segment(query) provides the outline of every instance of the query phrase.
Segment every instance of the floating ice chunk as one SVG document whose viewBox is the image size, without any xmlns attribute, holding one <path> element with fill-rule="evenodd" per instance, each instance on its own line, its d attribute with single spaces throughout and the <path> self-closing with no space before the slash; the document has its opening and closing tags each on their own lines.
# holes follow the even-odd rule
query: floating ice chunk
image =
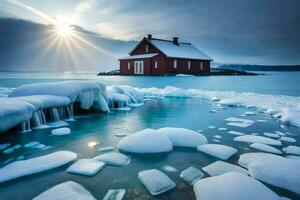
<svg viewBox="0 0 300 200">
<path fill-rule="evenodd" d="M 103 199 L 104 200 L 122 200 L 125 194 L 126 190 L 124 189 L 112 189 L 108 190 L 108 191 Z"/>
<path fill-rule="evenodd" d="M 229 146 L 217 144 L 206 144 L 202 145 L 199 145 L 197 148 L 197 150 L 210 155 L 218 158 L 224 160 L 226 160 L 236 153 L 237 153 L 237 150 L 234 148 Z"/>
<path fill-rule="evenodd" d="M 96 200 L 91 193 L 78 183 L 72 181 L 69 181 L 62 183 L 55 186 L 43 192 L 34 198 L 33 200 Z"/>
<path fill-rule="evenodd" d="M 10 154 L 14 152 L 14 148 L 10 147 L 12 148 L 8 148 L 4 150 L 3 149 L 3 154 Z"/>
<path fill-rule="evenodd" d="M 241 136 L 245 135 L 246 134 L 241 132 L 235 131 L 228 131 L 229 134 Z"/>
<path fill-rule="evenodd" d="M 290 154 L 300 155 L 300 147 L 296 146 L 293 146 L 291 145 L 282 149 L 285 153 Z"/>
<path fill-rule="evenodd" d="M 251 148 L 262 151 L 270 153 L 278 154 L 282 154 L 283 153 L 279 150 L 271 146 L 265 144 L 259 143 L 254 143 L 250 145 Z"/>
<path fill-rule="evenodd" d="M 191 185 L 195 185 L 193 184 L 204 176 L 204 175 L 200 170 L 194 167 L 190 167 L 186 169 L 181 172 L 180 177 L 185 181 Z"/>
<path fill-rule="evenodd" d="M 176 172 L 179 171 L 175 168 L 169 165 L 165 165 L 161 168 L 164 170 L 168 172 Z"/>
<path fill-rule="evenodd" d="M 160 171 L 156 169 L 152 169 L 148 170 L 141 171 L 138 173 L 138 177 L 139 179 L 142 183 L 152 195 L 158 195 L 167 191 L 175 187 L 176 185 L 167 175 Z"/>
<path fill-rule="evenodd" d="M 220 143 L 220 140 L 218 139 L 213 139 L 211 140 L 217 143 Z"/>
<path fill-rule="evenodd" d="M 64 121 L 59 120 L 61 121 L 57 121 L 48 123 L 48 126 L 54 128 L 66 126 L 70 125 L 66 122 Z"/>
<path fill-rule="evenodd" d="M 8 143 L 3 143 L 5 144 L 0 144 L 0 150 L 6 149 L 6 148 L 10 146 L 10 144 Z"/>
<path fill-rule="evenodd" d="M 207 127 L 210 129 L 215 129 L 216 127 L 211 125 Z"/>
<path fill-rule="evenodd" d="M 117 137 L 124 137 L 128 135 L 123 133 L 122 133 L 118 133 L 114 135 Z"/>
<path fill-rule="evenodd" d="M 290 137 L 282 136 L 282 138 L 281 136 L 279 140 L 284 142 L 295 143 L 296 141 L 296 139 Z"/>
<path fill-rule="evenodd" d="M 194 189 L 195 195 L 197 200 L 226 200 L 224 199 L 231 200 L 253 200 L 255 192 L 255 200 L 264 200 L 268 199 L 273 200 L 280 200 L 281 198 L 275 193 L 264 185 L 258 181 L 246 175 L 240 173 L 234 172 L 230 172 L 219 176 L 215 176 L 203 179 L 201 179 L 194 184 Z"/>
<path fill-rule="evenodd" d="M 217 111 L 218 110 L 213 110 L 215 109 L 209 111 L 212 113 L 216 113 Z"/>
<path fill-rule="evenodd" d="M 213 137 L 217 139 L 221 139 L 223 137 L 219 135 L 214 135 Z"/>
<path fill-rule="evenodd" d="M 220 101 L 220 99 L 216 97 L 212 97 L 211 100 L 214 101 Z"/>
<path fill-rule="evenodd" d="M 228 129 L 226 128 L 218 128 L 219 131 L 226 131 Z"/>
<path fill-rule="evenodd" d="M 292 159 L 288 159 L 277 155 L 271 154 L 247 153 L 249 154 L 243 154 L 240 156 L 239 163 L 243 165 L 248 169 L 248 173 L 254 178 L 269 184 L 272 185 L 289 190 L 298 194 L 300 194 L 300 174 L 299 170 L 300 166 L 300 161 Z"/>
<path fill-rule="evenodd" d="M 252 116 L 257 114 L 254 112 L 252 112 L 248 111 L 250 112 L 245 112 L 246 117 L 247 116 Z"/>
<path fill-rule="evenodd" d="M 280 136 L 279 135 L 275 133 L 270 133 L 266 132 L 262 134 L 266 135 L 265 136 L 273 138 L 279 138 Z"/>
<path fill-rule="evenodd" d="M 133 109 L 130 107 L 121 107 L 119 108 L 112 108 L 112 110 L 121 111 L 129 111 Z"/>
<path fill-rule="evenodd" d="M 26 148 L 30 148 L 34 146 L 41 144 L 40 143 L 36 141 L 34 141 L 29 143 L 28 143 L 23 146 Z"/>
<path fill-rule="evenodd" d="M 156 130 L 152 129 L 145 129 L 143 130 L 135 133 L 125 137 L 121 139 L 118 145 L 118 148 L 123 151 L 127 152 L 136 153 L 160 153 L 172 151 L 173 147 L 171 142 L 167 136 Z"/>
<path fill-rule="evenodd" d="M 42 156 L 29 159 L 28 160 L 16 161 L 10 164 L 5 166 L 2 168 L 0 168 L 0 183 L 17 178 L 28 175 L 35 174 L 41 172 L 61 166 L 66 164 L 77 158 L 77 154 L 69 151 L 58 151 L 53 153 Z"/>
<path fill-rule="evenodd" d="M 268 122 L 266 121 L 268 120 L 258 119 L 257 122 L 264 123 Z"/>
<path fill-rule="evenodd" d="M 173 145 L 173 146 L 186 147 L 196 148 L 199 145 L 208 143 L 207 142 L 207 138 L 203 135 L 202 134 L 188 129 L 182 128 L 175 128 L 165 127 L 167 128 L 162 128 L 157 130 L 162 134 L 167 136 L 170 140 Z"/>
<path fill-rule="evenodd" d="M 67 127 L 63 128 L 53 129 L 51 132 L 52 135 L 60 136 L 63 135 L 67 135 L 71 133 L 71 129 L 69 128 L 65 128 Z"/>
<path fill-rule="evenodd" d="M 15 159 L 15 157 L 12 157 L 8 159 L 2 162 L 4 163 L 1 164 L 6 165 L 9 163 L 13 162 Z"/>
<path fill-rule="evenodd" d="M 111 146 L 106 146 L 108 147 L 104 147 L 98 148 L 98 151 L 103 152 L 111 151 L 115 150 L 115 147 Z"/>
<path fill-rule="evenodd" d="M 222 161 L 217 161 L 213 163 L 202 168 L 205 172 L 206 172 L 211 176 L 216 176 L 224 174 L 228 172 L 236 172 L 244 174 L 248 175 L 247 174 L 247 170 L 236 165 L 232 164 Z"/>
<path fill-rule="evenodd" d="M 251 126 L 252 124 L 245 123 L 235 122 L 230 122 L 225 125 L 232 126 L 241 128 L 245 128 Z"/>
<path fill-rule="evenodd" d="M 230 118 L 226 118 L 225 120 L 231 122 L 235 122 L 248 124 L 252 124 L 255 122 L 253 120 L 245 119 L 238 118 L 232 117 L 228 117 Z"/>
<path fill-rule="evenodd" d="M 265 137 L 261 136 L 251 135 L 245 135 L 243 136 L 239 136 L 234 138 L 234 141 L 242 142 L 253 143 L 259 143 L 271 145 L 275 145 L 280 146 L 281 144 L 281 142 L 280 141 Z"/>
<path fill-rule="evenodd" d="M 111 152 L 103 154 L 102 154 L 94 158 L 95 159 L 103 162 L 107 164 L 108 165 L 121 166 L 128 165 L 130 163 L 131 159 L 127 156 L 123 154 L 116 152 Z"/>
<path fill-rule="evenodd" d="M 280 131 L 275 131 L 275 133 L 281 136 L 285 136 L 286 134 Z"/>
<path fill-rule="evenodd" d="M 66 170 L 68 173 L 72 173 L 81 175 L 92 176 L 99 172 L 99 171 L 104 167 L 105 163 L 94 159 L 80 159 L 72 165 Z"/>
<path fill-rule="evenodd" d="M 12 147 L 15 151 L 16 150 L 19 149 L 23 146 L 19 144 L 17 144 Z"/>
</svg>

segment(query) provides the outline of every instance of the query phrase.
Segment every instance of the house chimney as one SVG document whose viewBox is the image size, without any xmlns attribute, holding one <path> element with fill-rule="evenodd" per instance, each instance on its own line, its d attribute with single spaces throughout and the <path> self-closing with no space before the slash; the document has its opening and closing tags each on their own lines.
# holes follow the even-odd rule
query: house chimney
<svg viewBox="0 0 300 200">
<path fill-rule="evenodd" d="M 148 34 L 148 39 L 151 40 L 152 38 L 152 34 Z"/>
<path fill-rule="evenodd" d="M 173 42 L 175 45 L 179 45 L 178 39 L 180 38 L 177 37 L 173 37 Z"/>
</svg>

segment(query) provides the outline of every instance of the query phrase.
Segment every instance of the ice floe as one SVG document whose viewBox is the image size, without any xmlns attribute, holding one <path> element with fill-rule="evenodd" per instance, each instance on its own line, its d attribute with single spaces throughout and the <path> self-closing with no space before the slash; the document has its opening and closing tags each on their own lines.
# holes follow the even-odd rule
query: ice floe
<svg viewBox="0 0 300 200">
<path fill-rule="evenodd" d="M 171 142 L 169 138 L 165 135 L 160 133 L 160 131 L 152 129 L 145 129 L 143 130 L 135 133 L 122 138 L 118 144 L 118 148 L 123 151 L 125 152 L 138 153 L 160 153 L 172 151 L 173 147 Z"/>
<path fill-rule="evenodd" d="M 296 139 L 289 137 L 283 136 L 279 138 L 279 140 L 284 142 L 295 143 L 296 141 Z"/>
<path fill-rule="evenodd" d="M 246 134 L 241 132 L 235 131 L 228 131 L 228 133 L 233 135 L 242 136 Z"/>
<path fill-rule="evenodd" d="M 269 184 L 272 185 L 289 190 L 298 194 L 300 194 L 300 174 L 299 170 L 300 166 L 300 161 L 298 160 L 285 158 L 277 155 L 265 153 L 248 153 L 240 155 L 239 164 L 240 164 L 248 169 L 248 173 L 254 178 Z"/>
<path fill-rule="evenodd" d="M 111 151 L 115 150 L 115 147 L 111 146 L 106 146 L 108 147 L 102 147 L 98 148 L 98 151 L 103 152 Z"/>
<path fill-rule="evenodd" d="M 138 177 L 141 182 L 147 189 L 152 195 L 158 195 L 167 191 L 175 187 L 176 185 L 167 175 L 160 171 L 156 169 L 152 169 L 148 170 L 141 171 L 138 173 Z"/>
<path fill-rule="evenodd" d="M 5 144 L 0 144 L 0 150 L 2 150 L 10 146 L 10 143 L 3 143 Z"/>
<path fill-rule="evenodd" d="M 126 190 L 124 189 L 112 189 L 108 190 L 108 191 L 102 200 L 122 200 L 126 192 Z"/>
<path fill-rule="evenodd" d="M 214 135 L 213 137 L 217 139 L 221 139 L 223 137 L 219 135 Z"/>
<path fill-rule="evenodd" d="M 218 128 L 219 131 L 227 131 L 227 128 L 226 128 L 220 127 L 222 128 Z"/>
<path fill-rule="evenodd" d="M 230 172 L 220 175 L 207 178 L 201 179 L 194 184 L 194 189 L 195 195 L 197 200 L 222 200 L 226 199 L 231 200 L 253 200 L 254 196 L 256 200 L 264 200 L 268 199 L 273 200 L 281 200 L 281 198 L 274 192 L 258 181 L 246 175 L 240 173 L 234 172 Z"/>
<path fill-rule="evenodd" d="M 268 137 L 275 138 L 279 138 L 280 136 L 276 133 L 272 133 L 264 132 L 263 135 Z"/>
<path fill-rule="evenodd" d="M 168 165 L 165 165 L 161 168 L 164 170 L 168 172 L 176 172 L 179 170 L 177 169 L 172 166 Z"/>
<path fill-rule="evenodd" d="M 99 172 L 104 166 L 105 164 L 104 162 L 93 159 L 80 159 L 69 167 L 66 171 L 69 173 L 77 174 L 81 175 L 92 176 Z"/>
<path fill-rule="evenodd" d="M 35 200 L 96 200 L 92 194 L 81 185 L 75 182 L 71 181 L 69 181 L 56 185 L 49 189 L 43 192 L 34 198 L 32 199 Z"/>
<path fill-rule="evenodd" d="M 67 135 L 71 133 L 71 129 L 69 128 L 65 128 L 67 127 L 63 128 L 60 128 L 51 130 L 51 134 L 54 135 L 59 136 L 63 135 Z"/>
<path fill-rule="evenodd" d="M 195 148 L 199 145 L 208 143 L 207 142 L 207 138 L 203 135 L 202 134 L 188 129 L 182 128 L 176 128 L 166 127 L 164 128 L 158 129 L 159 132 L 164 135 L 168 137 L 173 145 L 173 146 L 184 147 L 190 147 Z"/>
<path fill-rule="evenodd" d="M 59 151 L 45 155 L 25 160 L 17 161 L 16 161 L 1 168 L 0 169 L 0 183 L 7 181 L 24 176 L 38 173 L 64 165 L 72 161 L 77 158 L 77 154 L 70 151 Z"/>
<path fill-rule="evenodd" d="M 253 143 L 259 143 L 271 145 L 275 145 L 280 146 L 281 144 L 282 146 L 281 141 L 276 140 L 262 136 L 252 135 L 246 135 L 242 136 L 239 136 L 234 138 L 234 141 L 242 142 Z"/>
<path fill-rule="evenodd" d="M 103 162 L 107 164 L 107 165 L 122 166 L 127 165 L 129 164 L 131 160 L 130 157 L 127 156 L 121 153 L 117 152 L 111 152 L 103 154 L 102 154 L 93 158 L 96 160 L 98 160 Z"/>
<path fill-rule="evenodd" d="M 232 156 L 236 153 L 237 153 L 237 150 L 234 148 L 229 146 L 218 144 L 205 144 L 203 145 L 199 145 L 197 148 L 197 150 L 210 155 L 218 158 L 224 160 L 226 160 Z"/>
<path fill-rule="evenodd" d="M 298 146 L 293 146 L 291 145 L 282 149 L 285 153 L 290 154 L 300 155 L 300 147 Z"/>
<path fill-rule="evenodd" d="M 269 145 L 260 143 L 254 143 L 250 145 L 251 148 L 262 151 L 270 153 L 278 154 L 282 154 L 282 152 L 280 150 L 273 147 Z"/>
<path fill-rule="evenodd" d="M 217 161 L 204 167 L 202 169 L 206 172 L 211 176 L 216 176 L 224 174 L 228 172 L 236 172 L 244 174 L 248 175 L 247 174 L 247 170 L 239 166 L 222 161 Z"/>
<path fill-rule="evenodd" d="M 194 167 L 190 167 L 186 169 L 181 172 L 180 177 L 185 181 L 191 185 L 195 185 L 193 184 L 204 176 L 203 172 L 202 172 L 198 169 Z"/>
<path fill-rule="evenodd" d="M 211 125 L 207 127 L 210 129 L 215 129 L 216 127 Z"/>
</svg>

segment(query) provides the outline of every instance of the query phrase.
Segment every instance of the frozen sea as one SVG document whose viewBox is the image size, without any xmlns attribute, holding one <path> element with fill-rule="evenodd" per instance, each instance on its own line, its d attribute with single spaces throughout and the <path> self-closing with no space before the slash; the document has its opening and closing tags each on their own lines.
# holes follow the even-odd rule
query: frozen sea
<svg viewBox="0 0 300 200">
<path fill-rule="evenodd" d="M 218 103 L 204 98 L 169 98 L 165 97 L 147 101 L 144 106 L 138 107 L 128 111 L 114 111 L 110 113 L 90 114 L 84 114 L 77 117 L 75 121 L 68 122 L 72 133 L 65 136 L 51 136 L 51 129 L 34 130 L 26 133 L 11 133 L 0 135 L 0 144 L 6 143 L 23 145 L 35 141 L 47 146 L 49 148 L 26 148 L 22 147 L 9 154 L 0 153 L 0 167 L 19 158 L 25 159 L 47 154 L 59 150 L 69 150 L 77 153 L 80 158 L 91 158 L 100 154 L 99 147 L 116 146 L 120 138 L 114 134 L 131 134 L 146 128 L 181 127 L 201 131 L 208 139 L 209 143 L 224 144 L 238 149 L 238 153 L 226 161 L 236 165 L 240 154 L 251 152 L 260 152 L 249 147 L 248 143 L 237 142 L 233 141 L 234 135 L 226 133 L 230 131 L 238 131 L 248 134 L 255 133 L 262 136 L 264 132 L 273 132 L 277 131 L 286 132 L 296 139 L 295 143 L 283 142 L 283 146 L 277 149 L 291 145 L 300 146 L 300 128 L 293 126 L 283 125 L 280 121 L 269 115 L 260 112 L 254 107 L 229 107 L 225 109 L 221 108 Z M 181 171 L 191 166 L 201 169 L 219 159 L 187 148 L 175 148 L 171 153 L 153 156 L 128 154 L 132 159 L 129 165 L 121 167 L 107 166 L 96 175 L 91 177 L 69 174 L 65 171 L 66 166 L 61 167 L 41 173 L 20 178 L 0 184 L 0 199 L 31 199 L 54 185 L 70 180 L 80 183 L 98 199 L 102 199 L 109 189 L 123 188 L 127 190 L 124 199 L 195 199 L 193 188 L 179 177 Z M 164 88 L 168 86 L 173 86 L 185 89 L 203 89 L 209 91 L 234 91 L 238 93 L 252 93 L 256 95 L 264 94 L 274 99 L 286 96 L 293 100 L 296 108 L 300 108 L 299 100 L 300 94 L 300 72 L 266 72 L 266 75 L 254 76 L 215 76 L 193 77 L 132 77 L 108 76 L 98 77 L 94 74 L 50 73 L 0 73 L 0 91 L 5 92 L 7 88 L 14 88 L 25 84 L 69 80 L 98 80 L 107 85 L 128 85 L 140 88 Z M 138 180 L 138 171 L 156 168 L 166 173 L 176 184 L 176 188 L 158 196 L 152 196 Z M 236 117 L 256 121 L 253 125 L 245 128 L 226 125 L 228 117 Z M 293 199 L 300 199 L 297 194 L 266 184 L 265 185 L 280 195 Z M 245 112 L 253 112 L 255 115 L 245 116 Z M 179 171 L 170 170 L 170 165 Z M 215 126 L 214 130 L 208 126 Z M 213 109 L 217 112 L 209 112 Z M 205 177 L 210 176 L 205 173 Z"/>
</svg>

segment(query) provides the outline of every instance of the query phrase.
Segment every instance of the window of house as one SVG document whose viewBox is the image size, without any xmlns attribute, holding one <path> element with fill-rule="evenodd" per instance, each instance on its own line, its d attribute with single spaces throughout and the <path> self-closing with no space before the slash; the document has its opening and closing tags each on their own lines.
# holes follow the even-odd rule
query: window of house
<svg viewBox="0 0 300 200">
<path fill-rule="evenodd" d="M 203 70 L 203 62 L 200 62 L 200 70 Z"/>
<path fill-rule="evenodd" d="M 174 69 L 177 69 L 177 60 L 174 60 Z"/>
<path fill-rule="evenodd" d="M 149 46 L 147 45 L 146 44 L 145 49 L 146 53 L 150 52 L 149 51 Z"/>
<path fill-rule="evenodd" d="M 130 70 L 130 62 L 128 62 L 128 70 Z"/>
<path fill-rule="evenodd" d="M 159 68 L 158 67 L 158 63 L 159 62 L 155 61 L 155 69 Z"/>
<path fill-rule="evenodd" d="M 191 68 L 191 61 L 188 61 L 188 70 L 192 69 Z"/>
</svg>

